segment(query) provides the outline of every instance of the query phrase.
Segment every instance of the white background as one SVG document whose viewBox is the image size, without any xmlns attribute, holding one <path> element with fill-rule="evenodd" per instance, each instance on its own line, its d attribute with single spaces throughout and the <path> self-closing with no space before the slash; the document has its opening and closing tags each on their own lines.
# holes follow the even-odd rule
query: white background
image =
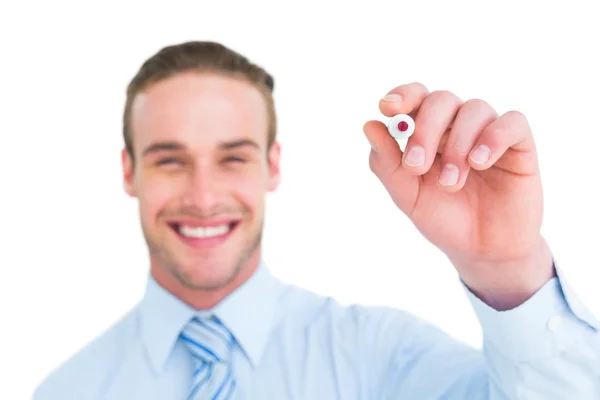
<svg viewBox="0 0 600 400">
<path fill-rule="evenodd" d="M 274 74 L 282 151 L 282 185 L 268 200 L 264 256 L 274 273 L 284 280 L 335 297 L 345 303 L 386 304 L 409 310 L 438 324 L 452 336 L 480 347 L 480 329 L 450 263 L 437 249 L 425 241 L 393 203 L 368 166 L 369 146 L 361 130 L 365 120 L 386 118 L 379 113 L 377 100 L 397 85 L 419 80 L 431 90 L 448 89 L 466 100 L 475 96 L 490 102 L 500 114 L 516 108 L 528 117 L 538 144 L 546 204 L 543 232 L 579 295 L 597 316 L 600 312 L 598 241 L 600 221 L 598 186 L 600 84 L 597 39 L 600 35 L 592 1 L 550 2 L 516 1 L 488 2 L 452 0 L 438 3 L 413 1 L 367 2 L 359 8 L 343 2 L 216 2 L 116 2 L 112 6 L 82 2 L 3 3 L 0 9 L 0 131 L 1 139 L 0 256 L 0 399 L 28 399 L 36 385 L 55 367 L 121 317 L 141 297 L 149 265 L 139 226 L 136 202 L 123 194 L 120 169 L 121 119 L 125 87 L 143 60 L 165 45 L 188 40 L 216 40 L 244 54 Z"/>
</svg>

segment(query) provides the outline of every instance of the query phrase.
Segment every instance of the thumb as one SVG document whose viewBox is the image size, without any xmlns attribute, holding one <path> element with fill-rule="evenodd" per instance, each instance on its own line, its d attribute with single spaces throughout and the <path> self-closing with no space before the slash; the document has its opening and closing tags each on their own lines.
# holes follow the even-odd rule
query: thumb
<svg viewBox="0 0 600 400">
<path fill-rule="evenodd" d="M 380 121 L 372 120 L 365 123 L 363 127 L 363 131 L 372 147 L 372 151 L 370 155 L 370 166 L 374 173 L 381 179 L 385 176 L 396 170 L 402 166 L 402 152 L 399 144 L 395 138 L 390 135 L 386 126 Z"/>
<path fill-rule="evenodd" d="M 403 153 L 397 140 L 390 135 L 385 125 L 379 121 L 368 121 L 363 127 L 364 132 L 372 146 L 372 150 L 369 157 L 369 164 L 372 171 L 382 183 L 396 205 L 401 210 L 407 215 L 411 215 L 419 190 L 419 181 L 418 177 L 414 176 L 402 166 L 402 159 Z"/>
</svg>

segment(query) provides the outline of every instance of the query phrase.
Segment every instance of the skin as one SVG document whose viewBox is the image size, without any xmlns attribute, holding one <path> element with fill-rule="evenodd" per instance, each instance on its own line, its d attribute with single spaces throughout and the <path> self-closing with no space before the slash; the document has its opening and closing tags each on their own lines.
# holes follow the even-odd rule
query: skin
<svg viewBox="0 0 600 400">
<path fill-rule="evenodd" d="M 445 253 L 456 269 L 463 282 L 482 300 L 497 310 L 512 309 L 527 300 L 555 275 L 552 256 L 547 243 L 540 233 L 543 214 L 543 195 L 535 143 L 526 117 L 518 111 L 510 111 L 500 116 L 485 100 L 473 99 L 465 102 L 449 91 L 430 92 L 422 83 L 411 83 L 394 88 L 389 93 L 397 96 L 381 99 L 379 105 L 381 112 L 388 117 L 401 113 L 411 115 L 415 121 L 415 132 L 408 140 L 406 150 L 402 152 L 397 141 L 390 136 L 385 125 L 379 121 L 368 121 L 362 128 L 373 148 L 369 156 L 370 168 L 383 184 L 398 208 L 408 216 L 420 232 L 433 244 Z M 458 180 L 452 184 L 441 184 L 443 166 L 454 165 L 458 172 Z M 470 158 L 482 144 L 489 150 L 490 158 L 481 165 Z M 421 147 L 424 153 L 424 162 L 417 166 L 407 156 L 411 149 Z"/>
<path fill-rule="evenodd" d="M 263 97 L 253 85 L 237 79 L 210 74 L 184 73 L 154 84 L 135 98 L 132 113 L 132 135 L 134 146 L 134 161 L 124 149 L 122 155 L 124 185 L 126 193 L 138 199 L 142 229 L 150 254 L 151 273 L 158 283 L 174 295 L 197 309 L 210 309 L 249 278 L 256 269 L 260 260 L 260 248 L 265 210 L 265 194 L 276 189 L 280 180 L 279 170 L 280 145 L 277 141 L 267 150 L 268 118 Z M 185 243 L 170 224 L 174 221 L 190 225 L 213 225 L 221 222 L 238 221 L 230 237 L 216 247 L 196 248 Z"/>
<path fill-rule="evenodd" d="M 276 142 L 267 150 L 267 115 L 264 102 L 258 90 L 243 81 L 209 74 L 188 73 L 175 76 L 152 86 L 135 99 L 132 118 L 135 164 L 124 149 L 122 156 L 125 192 L 139 200 L 141 223 L 150 254 L 152 276 L 167 290 L 197 309 L 210 308 L 248 279 L 258 267 L 266 194 L 279 185 L 280 144 Z M 446 254 L 465 284 L 482 300 L 497 310 L 507 310 L 522 304 L 555 275 L 551 253 L 540 231 L 543 213 L 543 198 L 535 144 L 526 117 L 515 110 L 499 116 L 490 105 L 479 99 L 464 101 L 449 91 L 430 92 L 419 82 L 396 87 L 388 93 L 398 96 L 380 100 L 379 108 L 387 118 L 399 113 L 410 114 L 417 125 L 404 154 L 381 121 L 368 121 L 362 128 L 372 146 L 368 165 L 385 187 L 398 208 L 407 215 L 426 238 Z M 196 249 L 184 243 L 169 225 L 174 220 L 195 225 L 213 222 L 239 220 L 231 236 L 220 245 L 210 248 Z M 453 164 L 458 170 L 458 182 L 450 185 L 440 183 L 442 165 Z M 424 150 L 424 163 L 419 166 L 410 165 L 406 152 L 418 146 Z M 488 146 L 490 159 L 479 165 L 469 158 L 480 145 Z M 177 143 L 158 151 L 145 152 L 159 143 Z"/>
</svg>

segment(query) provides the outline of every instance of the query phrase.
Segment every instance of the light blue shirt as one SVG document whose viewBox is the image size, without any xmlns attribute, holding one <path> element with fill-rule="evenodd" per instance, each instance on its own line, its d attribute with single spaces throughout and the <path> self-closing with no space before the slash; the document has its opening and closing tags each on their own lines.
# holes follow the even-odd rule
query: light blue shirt
<svg viewBox="0 0 600 400">
<path fill-rule="evenodd" d="M 215 313 L 229 328 L 237 340 L 233 363 L 237 385 L 232 399 L 281 400 L 378 399 L 411 400 L 456 399 L 600 400 L 600 335 L 598 322 L 572 291 L 557 268 L 558 277 L 549 282 L 527 302 L 510 311 L 498 312 L 485 305 L 463 285 L 483 329 L 483 350 L 475 349 L 453 339 L 434 326 L 406 312 L 389 308 L 339 304 L 334 300 L 281 282 L 272 276 L 263 261 L 256 273 L 243 285 L 210 311 L 198 312 L 171 295 L 149 277 L 144 297 L 138 305 L 114 325 L 50 374 L 35 392 L 34 400 L 181 400 L 187 397 L 194 366 L 190 355 L 178 335 L 194 314 Z"/>
</svg>

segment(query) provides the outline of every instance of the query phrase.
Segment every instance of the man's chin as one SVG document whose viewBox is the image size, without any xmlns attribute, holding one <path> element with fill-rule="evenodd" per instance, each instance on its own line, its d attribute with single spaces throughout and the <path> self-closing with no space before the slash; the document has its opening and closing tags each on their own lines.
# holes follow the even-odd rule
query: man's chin
<svg viewBox="0 0 600 400">
<path fill-rule="evenodd" d="M 240 274 L 253 256 L 260 244 L 261 234 L 256 235 L 251 246 L 239 241 L 239 237 L 244 235 L 239 224 L 229 237 L 218 245 L 204 246 L 191 246 L 180 238 L 178 234 L 172 231 L 164 239 L 160 251 L 153 252 L 154 268 L 163 272 L 158 272 L 164 281 L 170 281 L 170 285 L 174 287 L 178 286 L 193 290 L 215 291 L 221 289 L 234 288 L 236 279 L 245 279 L 244 273 Z M 240 249 L 247 249 L 241 252 Z"/>
<path fill-rule="evenodd" d="M 179 284 L 189 289 L 198 290 L 218 290 L 226 287 L 232 283 L 237 277 L 240 271 L 240 264 L 232 260 L 223 260 L 204 258 L 203 259 L 187 260 L 178 260 L 172 263 L 167 264 L 170 275 L 176 279 Z"/>
</svg>

